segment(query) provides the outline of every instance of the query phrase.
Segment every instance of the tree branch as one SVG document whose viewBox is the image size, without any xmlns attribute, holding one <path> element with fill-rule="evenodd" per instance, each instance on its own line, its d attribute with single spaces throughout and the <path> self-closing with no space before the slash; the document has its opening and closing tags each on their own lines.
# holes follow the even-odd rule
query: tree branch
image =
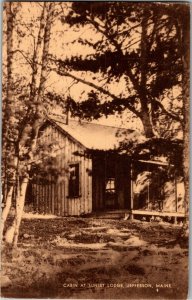
<svg viewBox="0 0 192 300">
<path fill-rule="evenodd" d="M 110 97 L 114 100 L 125 100 L 128 98 L 122 99 L 121 99 L 117 96 L 111 93 L 102 87 L 97 85 L 96 84 L 86 80 L 78 77 L 74 75 L 63 70 L 63 71 L 60 69 L 56 71 L 59 75 L 69 77 L 80 82 L 89 86 L 93 88 Z M 137 116 L 140 117 L 140 113 L 129 103 L 127 101 L 127 108 Z"/>
<path fill-rule="evenodd" d="M 101 33 L 110 41 L 119 53 L 120 54 L 124 57 L 121 46 L 111 35 L 107 34 L 107 32 L 102 30 L 99 28 L 99 24 L 94 20 L 90 18 L 87 18 L 88 21 Z M 134 76 L 130 68 L 128 66 L 127 70 L 127 74 L 133 84 L 134 88 L 139 92 L 140 92 L 140 87 L 138 82 Z"/>
<path fill-rule="evenodd" d="M 33 64 L 31 60 L 27 58 L 27 56 L 23 53 L 24 52 L 18 49 L 14 50 L 12 53 L 14 54 L 18 52 L 19 53 L 24 57 L 27 62 L 31 67 L 32 69 Z"/>
<path fill-rule="evenodd" d="M 183 118 L 178 116 L 178 115 L 173 112 L 169 112 L 168 109 L 167 111 L 161 102 L 157 100 L 152 100 L 152 104 L 153 103 L 157 104 L 162 111 L 164 113 L 169 116 L 176 121 L 180 122 L 182 125 L 183 121 Z"/>
</svg>

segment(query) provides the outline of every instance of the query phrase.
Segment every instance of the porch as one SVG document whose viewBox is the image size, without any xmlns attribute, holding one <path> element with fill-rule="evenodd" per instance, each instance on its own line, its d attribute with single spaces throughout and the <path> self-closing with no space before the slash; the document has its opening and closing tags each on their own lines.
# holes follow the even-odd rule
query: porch
<svg viewBox="0 0 192 300">
<path fill-rule="evenodd" d="M 137 209 L 139 210 L 131 210 L 123 209 L 121 210 L 111 210 L 99 211 L 91 213 L 90 217 L 101 219 L 125 219 L 125 220 L 129 219 L 134 220 L 132 219 L 137 219 L 149 221 L 155 221 L 166 220 L 170 222 L 171 223 L 177 224 L 178 221 L 183 221 L 186 217 L 185 213 L 181 212 L 167 212 L 163 211 L 147 210 Z"/>
</svg>

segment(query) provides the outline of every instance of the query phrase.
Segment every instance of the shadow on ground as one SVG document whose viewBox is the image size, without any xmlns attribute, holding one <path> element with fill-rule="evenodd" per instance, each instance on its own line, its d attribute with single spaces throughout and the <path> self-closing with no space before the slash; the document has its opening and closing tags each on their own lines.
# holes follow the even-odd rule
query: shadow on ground
<svg viewBox="0 0 192 300">
<path fill-rule="evenodd" d="M 10 282 L 2 290 L 2 297 L 23 298 L 68 298 L 102 299 L 106 298 L 121 299 L 187 299 L 188 279 L 188 250 L 186 245 L 182 245 L 177 238 L 180 228 L 173 225 L 135 221 L 113 220 L 105 220 L 89 218 L 70 218 L 38 219 L 23 219 L 21 229 L 19 241 L 19 249 L 12 253 L 8 247 L 2 249 L 2 275 L 9 278 Z M 177 242 L 170 243 L 173 239 Z"/>
</svg>

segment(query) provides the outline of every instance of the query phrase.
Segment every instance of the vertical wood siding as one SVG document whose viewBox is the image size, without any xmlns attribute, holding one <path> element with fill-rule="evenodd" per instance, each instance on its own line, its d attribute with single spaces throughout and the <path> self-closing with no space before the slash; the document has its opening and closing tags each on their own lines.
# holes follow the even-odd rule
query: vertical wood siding
<svg viewBox="0 0 192 300">
<path fill-rule="evenodd" d="M 55 214 L 60 216 L 79 215 L 91 213 L 92 209 L 92 159 L 87 157 L 74 154 L 78 152 L 82 153 L 85 149 L 80 144 L 55 128 L 51 125 L 49 125 L 44 128 L 42 140 L 45 141 L 56 141 L 56 161 L 58 169 L 58 175 L 54 176 L 50 174 L 43 178 L 39 176 L 36 179 L 32 181 L 32 185 L 34 202 L 34 207 L 38 212 Z M 71 198 L 68 197 L 69 183 L 69 179 L 67 169 L 70 163 L 79 163 L 80 171 L 80 190 L 79 197 Z"/>
</svg>

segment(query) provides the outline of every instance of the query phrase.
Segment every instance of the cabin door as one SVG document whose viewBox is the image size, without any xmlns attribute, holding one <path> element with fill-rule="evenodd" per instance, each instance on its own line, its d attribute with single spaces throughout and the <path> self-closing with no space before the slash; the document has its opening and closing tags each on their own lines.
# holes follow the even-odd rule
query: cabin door
<svg viewBox="0 0 192 300">
<path fill-rule="evenodd" d="M 106 175 L 105 180 L 105 209 L 128 209 L 130 206 L 130 191 L 131 193 L 130 184 L 131 184 L 130 179 L 130 165 L 123 160 L 120 160 L 118 157 L 118 161 L 114 159 L 115 160 L 112 160 L 108 163 L 105 175 Z"/>
</svg>

